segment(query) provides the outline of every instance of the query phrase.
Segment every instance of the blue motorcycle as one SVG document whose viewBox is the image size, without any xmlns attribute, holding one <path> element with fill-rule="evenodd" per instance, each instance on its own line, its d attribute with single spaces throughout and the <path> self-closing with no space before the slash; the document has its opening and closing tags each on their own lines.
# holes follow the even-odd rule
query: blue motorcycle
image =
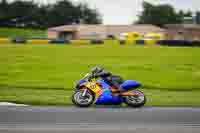
<svg viewBox="0 0 200 133">
<path fill-rule="evenodd" d="M 72 101 L 74 104 L 75 105 L 81 107 L 88 107 L 92 105 L 92 104 L 101 105 L 120 105 L 123 103 L 127 104 L 128 106 L 135 107 L 140 107 L 144 106 L 146 102 L 146 98 L 144 93 L 141 91 L 136 89 L 138 88 L 142 85 L 141 84 L 135 81 L 131 80 L 127 80 L 123 82 L 120 86 L 124 90 L 123 92 L 117 91 L 111 86 L 103 79 L 95 79 L 95 78 L 91 76 L 93 75 L 88 73 L 88 74 L 85 75 L 84 78 L 79 81 L 76 85 L 76 90 L 73 95 L 72 97 Z"/>
</svg>

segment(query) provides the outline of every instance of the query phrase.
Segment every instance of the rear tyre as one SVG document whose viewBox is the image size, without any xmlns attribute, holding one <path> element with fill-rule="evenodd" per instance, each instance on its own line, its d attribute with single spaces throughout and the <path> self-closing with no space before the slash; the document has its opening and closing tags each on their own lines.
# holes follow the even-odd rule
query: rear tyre
<svg viewBox="0 0 200 133">
<path fill-rule="evenodd" d="M 94 95 L 93 95 L 88 92 L 85 93 L 87 94 L 83 97 L 82 95 L 83 91 L 77 91 L 73 94 L 72 99 L 73 104 L 79 107 L 88 107 L 92 105 L 94 101 L 95 98 Z"/>
<path fill-rule="evenodd" d="M 146 97 L 144 93 L 142 91 L 138 90 L 133 90 L 134 93 L 138 95 L 136 96 L 128 96 L 124 97 L 124 104 L 125 102 L 128 106 L 133 107 L 137 107 L 138 108 L 144 106 L 146 102 Z"/>
</svg>

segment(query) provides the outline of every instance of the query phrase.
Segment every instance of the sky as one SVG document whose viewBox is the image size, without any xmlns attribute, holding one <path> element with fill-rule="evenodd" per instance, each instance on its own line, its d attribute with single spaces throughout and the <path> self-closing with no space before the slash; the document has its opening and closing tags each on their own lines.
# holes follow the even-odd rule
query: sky
<svg viewBox="0 0 200 133">
<path fill-rule="evenodd" d="M 70 1 L 77 2 L 84 2 L 88 3 L 91 8 L 97 8 L 101 15 L 102 15 L 104 24 L 131 24 L 138 19 L 137 18 L 137 17 L 142 10 L 142 2 L 145 1 L 150 2 L 154 4 L 160 4 L 167 3 L 172 5 L 177 9 L 181 9 L 195 11 L 200 10 L 200 0 L 72 0 Z M 37 1 L 43 3 L 51 3 L 57 1 L 55 0 L 34 0 L 32 1 Z M 14 0 L 9 0 L 12 1 Z"/>
</svg>

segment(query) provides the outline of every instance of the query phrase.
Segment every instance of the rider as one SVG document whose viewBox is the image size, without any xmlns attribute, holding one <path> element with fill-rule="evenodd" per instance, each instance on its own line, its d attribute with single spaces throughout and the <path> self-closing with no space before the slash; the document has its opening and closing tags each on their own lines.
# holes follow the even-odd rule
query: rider
<svg viewBox="0 0 200 133">
<path fill-rule="evenodd" d="M 101 78 L 106 82 L 114 89 L 120 91 L 125 91 L 119 86 L 124 82 L 123 80 L 120 76 L 114 75 L 112 73 L 105 70 L 101 67 L 97 66 L 93 68 L 92 67 L 91 73 L 92 71 L 92 75 L 96 78 Z"/>
</svg>

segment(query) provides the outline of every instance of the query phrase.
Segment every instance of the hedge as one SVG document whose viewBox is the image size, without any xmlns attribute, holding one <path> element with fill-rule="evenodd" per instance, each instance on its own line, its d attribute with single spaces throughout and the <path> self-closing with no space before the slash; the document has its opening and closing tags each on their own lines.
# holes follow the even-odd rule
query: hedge
<svg viewBox="0 0 200 133">
<path fill-rule="evenodd" d="M 49 42 L 51 44 L 70 44 L 72 42 L 70 40 L 60 39 L 54 39 Z"/>
<path fill-rule="evenodd" d="M 162 40 L 158 41 L 159 46 L 160 45 L 167 46 L 190 46 L 188 47 L 200 46 L 200 41 L 195 41 L 181 40 Z"/>
</svg>

